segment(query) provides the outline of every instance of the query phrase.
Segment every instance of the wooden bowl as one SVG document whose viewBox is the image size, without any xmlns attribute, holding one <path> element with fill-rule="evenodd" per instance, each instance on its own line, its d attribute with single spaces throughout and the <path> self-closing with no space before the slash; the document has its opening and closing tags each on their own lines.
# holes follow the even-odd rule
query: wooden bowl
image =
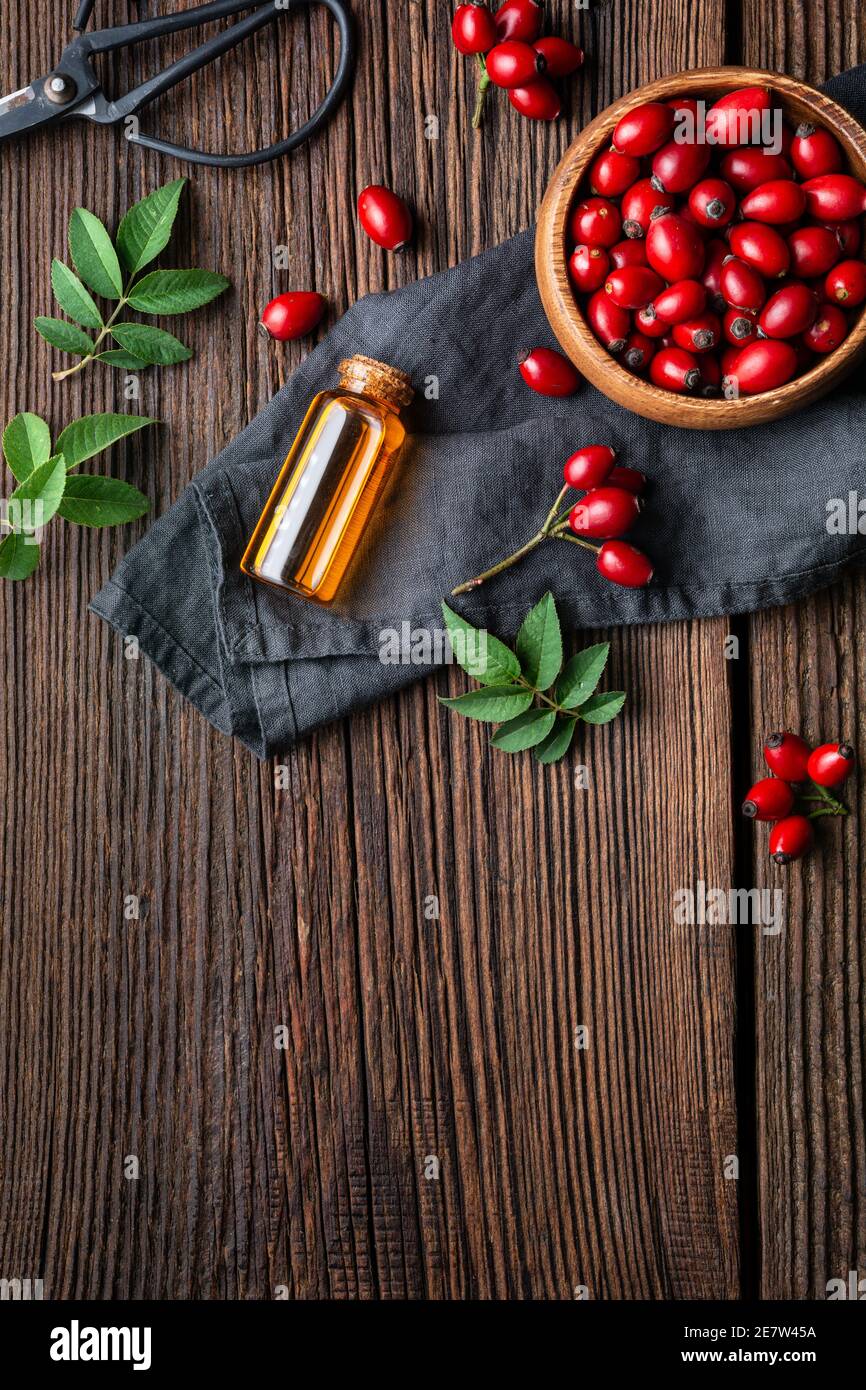
<svg viewBox="0 0 866 1390">
<path fill-rule="evenodd" d="M 591 331 L 579 306 L 568 274 L 567 221 L 592 159 L 610 145 L 614 127 L 625 113 L 649 101 L 664 101 L 678 95 L 706 96 L 710 100 L 742 87 L 764 86 L 770 89 L 789 124 L 795 127 L 804 120 L 830 129 L 847 155 L 849 171 L 866 184 L 866 132 L 849 113 L 813 87 L 785 76 L 743 67 L 725 67 L 686 71 L 643 86 L 607 108 L 587 126 L 565 154 L 550 183 L 541 206 L 535 244 L 536 275 L 544 309 L 561 347 L 586 378 L 611 399 L 642 416 L 670 425 L 696 429 L 732 429 L 775 420 L 811 404 L 838 384 L 866 356 L 866 306 L 842 344 L 808 371 L 779 389 L 733 400 L 696 398 L 668 392 L 629 372 L 607 352 Z"/>
</svg>

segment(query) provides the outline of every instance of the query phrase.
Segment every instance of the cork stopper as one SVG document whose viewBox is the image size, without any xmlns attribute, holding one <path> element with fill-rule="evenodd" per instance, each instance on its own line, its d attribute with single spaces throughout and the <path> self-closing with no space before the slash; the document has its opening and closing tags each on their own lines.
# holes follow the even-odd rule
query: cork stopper
<svg viewBox="0 0 866 1390">
<path fill-rule="evenodd" d="M 397 409 L 410 404 L 415 394 L 409 376 L 404 372 L 387 364 L 363 355 L 354 355 L 339 364 L 340 386 L 347 390 L 370 396 Z"/>
</svg>

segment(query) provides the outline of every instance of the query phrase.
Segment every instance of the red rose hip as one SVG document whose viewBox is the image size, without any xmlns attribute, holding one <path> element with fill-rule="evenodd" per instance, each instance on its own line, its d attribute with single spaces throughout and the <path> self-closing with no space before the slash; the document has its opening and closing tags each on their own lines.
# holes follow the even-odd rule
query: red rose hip
<svg viewBox="0 0 866 1390">
<path fill-rule="evenodd" d="M 767 339 L 749 343 L 741 349 L 737 349 L 737 355 L 733 369 L 739 391 L 746 394 L 757 394 L 780 387 L 792 379 L 798 367 L 798 358 L 795 349 L 788 343 L 778 340 Z"/>
<path fill-rule="evenodd" d="M 774 225 L 782 225 L 798 220 L 803 214 L 806 208 L 806 195 L 802 187 L 791 180 L 775 180 L 761 185 L 748 194 L 743 200 L 741 206 L 742 215 L 747 219 Z"/>
<path fill-rule="evenodd" d="M 637 158 L 623 154 L 611 147 L 597 158 L 590 169 L 589 180 L 590 189 L 593 194 L 607 198 L 617 197 L 625 193 L 640 176 L 640 162 Z"/>
<path fill-rule="evenodd" d="M 610 260 L 606 251 L 599 246 L 577 245 L 573 251 L 568 264 L 569 272 L 573 282 L 581 292 L 591 293 L 603 284 L 610 268 Z"/>
<path fill-rule="evenodd" d="M 696 358 L 686 350 L 676 346 L 663 349 L 654 356 L 650 365 L 650 379 L 655 385 L 677 393 L 688 393 L 697 389 L 701 383 L 701 372 Z"/>
<path fill-rule="evenodd" d="M 637 309 L 652 301 L 663 287 L 663 281 L 650 267 L 630 266 L 610 273 L 605 283 L 605 292 L 616 305 L 624 309 Z"/>
<path fill-rule="evenodd" d="M 616 206 L 608 200 L 600 197 L 591 197 L 582 201 L 575 207 L 570 220 L 570 231 L 575 243 L 611 248 L 620 238 L 622 227 L 620 213 Z"/>
<path fill-rule="evenodd" d="M 626 154 L 641 157 L 654 153 L 670 136 L 673 129 L 675 114 L 672 108 L 663 103 L 651 102 L 638 107 L 622 117 L 615 128 L 612 143 L 617 150 Z"/>
<path fill-rule="evenodd" d="M 412 214 L 403 199 L 386 187 L 379 185 L 372 185 L 362 190 L 358 198 L 358 213 L 362 228 L 372 240 L 385 249 L 395 251 L 402 249 L 411 238 L 413 227 Z"/>
<path fill-rule="evenodd" d="M 636 239 L 645 237 L 653 221 L 673 210 L 674 198 L 657 190 L 649 177 L 636 181 L 624 194 L 621 204 L 622 228 L 627 238 Z"/>
<path fill-rule="evenodd" d="M 667 214 L 652 221 L 646 235 L 648 260 L 651 267 L 668 282 L 698 278 L 704 266 L 705 256 L 704 244 L 696 227 L 677 214 Z"/>
<path fill-rule="evenodd" d="M 579 374 L 571 362 L 556 350 L 540 346 L 527 353 L 519 364 L 520 373 L 525 383 L 536 392 L 545 396 L 558 397 L 569 396 L 575 392 L 580 382 Z"/>
<path fill-rule="evenodd" d="M 848 323 L 844 312 L 835 305 L 823 304 L 819 309 L 815 323 L 807 330 L 803 337 L 803 343 L 812 352 L 824 355 L 835 350 L 845 339 L 848 333 Z"/>
<path fill-rule="evenodd" d="M 489 78 L 495 85 L 507 89 L 523 87 L 532 82 L 544 72 L 546 65 L 545 58 L 529 44 L 514 40 L 507 40 L 496 45 L 488 53 L 486 59 L 486 67 Z"/>
<path fill-rule="evenodd" d="M 601 546 L 596 561 L 597 570 L 608 580 L 621 586 L 634 588 L 647 586 L 653 577 L 653 567 L 647 557 L 635 547 L 621 540 L 609 540 Z"/>
<path fill-rule="evenodd" d="M 850 308 L 858 306 L 866 300 L 866 263 L 858 260 L 850 259 L 842 262 L 829 272 L 825 281 L 825 293 L 828 301 Z"/>
<path fill-rule="evenodd" d="M 775 180 L 790 179 L 792 172 L 791 166 L 783 154 L 770 154 L 757 147 L 744 147 L 730 152 L 721 160 L 720 169 L 722 176 L 739 194 L 744 195 L 763 184 Z"/>
<path fill-rule="evenodd" d="M 790 732 L 778 731 L 770 734 L 766 741 L 763 751 L 765 761 L 770 770 L 777 776 L 789 782 L 797 783 L 807 780 L 807 765 L 812 749 L 801 736 Z"/>
<path fill-rule="evenodd" d="M 638 469 L 617 465 L 611 471 L 608 478 L 610 485 L 623 488 L 639 496 L 643 495 L 646 491 L 648 480 L 646 475 Z"/>
<path fill-rule="evenodd" d="M 279 341 L 295 340 L 311 332 L 322 319 L 326 302 L 322 296 L 315 292 L 296 291 L 283 294 L 270 301 L 263 312 L 259 327 L 260 331 Z"/>
<path fill-rule="evenodd" d="M 762 277 L 753 267 L 737 257 L 731 256 L 723 264 L 720 277 L 721 294 L 728 306 L 754 313 L 759 312 L 765 301 L 767 291 Z"/>
<path fill-rule="evenodd" d="M 682 143 L 674 139 L 668 142 L 654 154 L 652 165 L 652 183 L 657 190 L 669 193 L 685 193 L 702 177 L 709 165 L 712 152 L 707 144 L 694 144 Z"/>
<path fill-rule="evenodd" d="M 534 49 L 545 59 L 545 71 L 549 78 L 560 78 L 569 76 L 582 66 L 584 59 L 583 51 L 576 45 L 558 36 L 546 36 L 536 40 L 533 44 Z"/>
<path fill-rule="evenodd" d="M 609 251 L 610 262 L 613 267 L 619 269 L 629 265 L 647 265 L 644 241 L 640 239 L 630 240 L 626 239 L 615 244 Z"/>
<path fill-rule="evenodd" d="M 855 761 L 855 751 L 849 743 L 826 743 L 816 748 L 810 755 L 807 766 L 808 775 L 817 785 L 828 788 L 837 786 L 844 782 L 854 769 Z"/>
<path fill-rule="evenodd" d="M 760 330 L 767 338 L 778 339 L 793 338 L 806 331 L 815 322 L 819 306 L 817 296 L 809 287 L 795 280 L 776 291 L 766 303 L 758 320 Z"/>
<path fill-rule="evenodd" d="M 689 351 L 700 354 L 711 350 L 719 344 L 722 334 L 721 322 L 715 314 L 710 311 L 695 318 L 674 326 L 672 336 L 676 345 Z"/>
<path fill-rule="evenodd" d="M 576 534 L 604 540 L 620 537 L 634 525 L 640 515 L 640 502 L 635 494 L 624 489 L 605 485 L 590 492 L 573 507 L 569 515 L 569 525 Z"/>
<path fill-rule="evenodd" d="M 796 815 L 784 818 L 774 826 L 769 839 L 769 854 L 776 863 L 785 865 L 803 856 L 813 844 L 814 834 L 812 823 L 804 816 Z"/>
<path fill-rule="evenodd" d="M 838 239 L 828 228 L 817 226 L 805 226 L 797 229 L 788 236 L 787 241 L 791 259 L 791 267 L 793 274 L 799 278 L 811 279 L 827 273 L 840 258 L 840 248 Z"/>
<path fill-rule="evenodd" d="M 622 356 L 622 360 L 628 368 L 637 373 L 642 372 L 648 365 L 655 353 L 658 344 L 649 336 L 638 330 L 629 334 Z"/>
<path fill-rule="evenodd" d="M 613 303 L 603 290 L 598 290 L 589 300 L 587 306 L 587 318 L 596 336 L 609 351 L 615 355 L 623 351 L 632 327 L 630 314 Z"/>
<path fill-rule="evenodd" d="M 788 273 L 791 260 L 791 252 L 784 238 L 771 226 L 758 222 L 743 222 L 731 228 L 729 239 L 731 251 L 765 277 L 772 279 Z"/>
<path fill-rule="evenodd" d="M 788 816 L 794 804 L 794 793 L 786 781 L 776 777 L 769 777 L 759 780 L 750 790 L 742 805 L 742 811 L 745 816 L 762 821 L 776 821 Z"/>
<path fill-rule="evenodd" d="M 494 17 L 484 3 L 464 3 L 457 8 L 452 23 L 452 40 L 456 49 L 465 56 L 485 53 L 497 43 L 497 33 Z"/>
<path fill-rule="evenodd" d="M 601 485 L 607 478 L 614 467 L 616 455 L 613 447 L 594 444 L 583 447 L 570 456 L 564 467 L 564 477 L 567 484 L 576 489 L 588 491 Z"/>
<path fill-rule="evenodd" d="M 805 123 L 797 128 L 790 150 L 792 163 L 800 177 L 805 180 L 823 175 L 840 171 L 843 167 L 843 157 L 841 147 L 835 138 L 825 129 Z"/>
<path fill-rule="evenodd" d="M 513 39 L 531 44 L 541 33 L 544 15 L 544 8 L 542 0 L 505 0 L 494 15 L 497 36 L 500 41 Z"/>
<path fill-rule="evenodd" d="M 710 143 L 729 148 L 748 143 L 755 139 L 754 131 L 759 125 L 762 113 L 770 109 L 770 92 L 764 87 L 751 87 L 737 90 L 726 94 L 715 103 L 707 114 L 706 125 L 706 137 Z"/>
<path fill-rule="evenodd" d="M 699 225 L 708 228 L 724 227 L 732 220 L 736 207 L 736 196 L 732 187 L 721 178 L 709 178 L 701 181 L 690 192 L 688 202 L 689 210 Z"/>
<path fill-rule="evenodd" d="M 707 294 L 703 285 L 697 280 L 681 280 L 670 285 L 658 294 L 652 306 L 657 316 L 668 324 L 672 325 L 683 323 L 700 315 L 706 307 Z"/>
<path fill-rule="evenodd" d="M 866 188 L 855 178 L 846 174 L 834 173 L 812 178 L 802 185 L 809 215 L 822 222 L 839 223 L 861 216 L 866 210 Z"/>
<path fill-rule="evenodd" d="M 507 94 L 510 104 L 527 119 L 553 121 L 559 116 L 561 108 L 560 96 L 552 83 L 545 78 L 541 78 L 526 86 L 520 86 L 508 90 Z"/>
</svg>

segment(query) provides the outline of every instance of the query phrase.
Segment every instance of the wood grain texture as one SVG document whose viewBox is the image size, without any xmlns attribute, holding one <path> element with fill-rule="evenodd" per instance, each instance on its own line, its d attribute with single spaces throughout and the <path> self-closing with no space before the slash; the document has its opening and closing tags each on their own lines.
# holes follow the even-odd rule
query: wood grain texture
<svg viewBox="0 0 866 1390">
<path fill-rule="evenodd" d="M 761 1294 L 768 1298 L 825 1298 L 828 1282 L 866 1268 L 866 1144 L 864 1140 L 864 1057 L 866 1053 L 866 998 L 862 924 L 866 902 L 858 858 L 863 791 L 852 785 L 852 823 L 819 822 L 819 850 L 795 875 L 785 876 L 767 861 L 763 835 L 755 837 L 754 884 L 785 889 L 786 927 L 780 938 L 764 938 L 756 953 L 757 1067 L 756 1071 L 762 1243 Z M 817 743 L 845 736 L 864 747 L 864 673 L 861 640 L 866 584 L 856 572 L 835 588 L 795 606 L 752 616 L 749 625 L 753 724 L 751 744 L 752 768 L 758 766 L 762 735 L 778 727 L 797 729 Z M 862 7 L 846 0 L 809 9 L 744 0 L 743 37 L 746 59 L 816 82 L 866 58 L 866 28 Z M 820 524 L 827 498 L 815 498 L 816 524 Z"/>
<path fill-rule="evenodd" d="M 445 673 L 310 739 L 286 757 L 290 787 L 210 729 L 143 661 L 130 661 L 85 604 L 145 526 L 92 535 L 54 524 L 39 574 L 25 586 L 0 585 L 3 666 L 0 870 L 0 1276 L 43 1276 L 49 1296 L 269 1297 L 282 1285 L 293 1298 L 564 1298 L 582 1284 L 593 1298 L 735 1297 L 749 1280 L 740 1263 L 738 1184 L 724 1179 L 724 1159 L 749 1141 L 748 1116 L 738 1115 L 734 1068 L 754 1022 L 738 1010 L 735 972 L 751 964 L 752 938 L 725 928 L 677 928 L 672 903 L 678 887 L 738 882 L 731 805 L 737 794 L 730 719 L 746 678 L 724 659 L 725 621 L 615 631 L 609 679 L 633 695 L 625 718 L 585 738 L 570 761 L 550 771 L 488 751 L 484 734 L 440 709 L 434 695 L 464 688 L 459 673 Z M 247 173 L 195 172 L 172 257 L 230 275 L 233 292 L 187 325 L 194 361 L 142 378 L 141 409 L 170 423 L 113 451 L 110 470 L 145 488 L 161 513 L 211 455 L 253 416 L 302 358 L 306 345 L 275 349 L 255 336 L 257 312 L 274 291 L 307 285 L 327 294 L 335 318 L 360 294 L 408 282 L 530 226 L 552 168 L 590 115 L 637 84 L 680 69 L 739 59 L 769 66 L 788 6 L 763 6 L 742 17 L 761 50 L 740 54 L 721 0 L 551 4 L 551 25 L 579 38 L 591 57 L 560 123 L 538 129 L 493 100 L 482 135 L 469 134 L 473 73 L 448 43 L 449 7 L 406 0 L 363 0 L 359 72 L 350 101 L 322 138 L 283 163 Z M 862 1052 L 856 937 L 859 886 L 850 834 L 843 878 L 809 868 L 808 903 L 789 905 L 800 954 L 758 968 L 765 1289 L 800 1288 L 828 1252 L 844 1261 L 862 1233 L 862 1103 L 847 1054 Z M 40 409 L 56 426 L 89 409 L 123 408 L 119 377 L 92 373 L 52 389 L 49 352 L 29 325 L 49 308 L 47 265 L 78 202 L 112 218 L 177 167 L 124 146 L 117 132 L 75 128 L 0 148 L 3 410 Z M 233 56 L 158 107 L 161 127 L 214 147 L 260 143 L 279 122 L 295 121 L 323 91 L 334 40 L 319 13 L 295 17 L 280 65 L 265 34 L 250 46 L 243 86 L 230 86 Z M 751 625 L 757 730 L 772 688 L 811 690 L 817 650 L 826 686 L 840 667 L 839 721 L 854 733 L 863 673 L 842 655 L 864 602 L 852 580 L 831 596 Z M 4 8 L 0 61 L 5 91 L 48 69 L 68 36 L 67 7 L 14 0 Z M 354 190 L 380 178 L 404 191 L 418 210 L 419 241 L 404 257 L 387 257 L 356 232 Z M 836 65 L 836 0 L 797 13 L 809 59 Z M 105 0 L 100 24 L 156 9 Z M 147 70 L 140 55 L 113 75 L 126 84 Z M 819 936 L 830 883 L 835 925 Z M 123 918 L 128 894 L 142 900 L 139 921 Z M 278 245 L 289 247 L 289 270 L 273 269 Z M 139 1156 L 140 1178 L 123 1177 L 128 1154 Z M 439 116 L 439 139 L 425 138 L 425 116 Z M 816 969 L 829 1003 L 810 993 Z M 847 952 L 844 984 L 831 967 Z"/>
</svg>

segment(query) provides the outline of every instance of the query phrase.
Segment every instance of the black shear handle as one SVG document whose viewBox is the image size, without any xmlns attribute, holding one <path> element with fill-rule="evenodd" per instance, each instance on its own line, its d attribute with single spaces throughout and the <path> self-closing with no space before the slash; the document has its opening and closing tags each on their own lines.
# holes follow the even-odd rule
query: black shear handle
<svg viewBox="0 0 866 1390">
<path fill-rule="evenodd" d="M 300 6 L 321 3 L 333 16 L 340 35 L 340 57 L 333 83 L 322 102 L 307 122 L 286 138 L 260 150 L 237 154 L 217 154 L 191 149 L 144 134 L 128 135 L 132 143 L 196 164 L 227 168 L 248 167 L 267 162 L 290 152 L 317 132 L 329 118 L 341 100 L 351 78 L 355 55 L 355 43 L 351 19 L 341 0 L 276 0 L 255 8 L 253 12 L 110 105 L 110 120 L 120 120 L 137 111 L 238 44 L 261 27 Z M 251 7 L 233 0 L 218 1 L 155 19 L 82 36 L 77 42 L 90 53 L 114 51 L 169 33 L 206 23 Z"/>
</svg>

